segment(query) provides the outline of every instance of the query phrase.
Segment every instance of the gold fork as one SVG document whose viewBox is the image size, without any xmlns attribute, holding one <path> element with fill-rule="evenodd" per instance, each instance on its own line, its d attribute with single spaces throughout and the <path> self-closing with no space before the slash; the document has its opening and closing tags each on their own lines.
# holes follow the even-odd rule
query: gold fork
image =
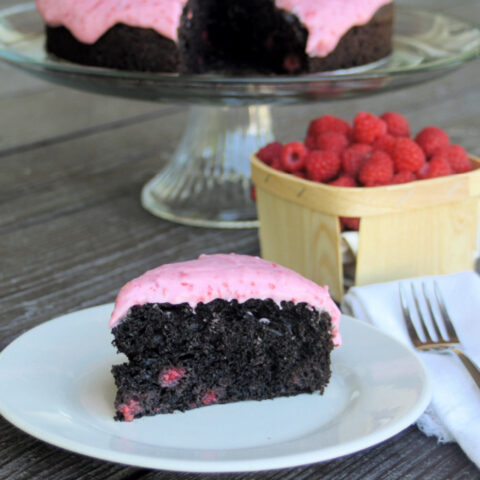
<svg viewBox="0 0 480 480">
<path fill-rule="evenodd" d="M 445 327 L 446 335 L 442 334 L 440 330 L 430 297 L 427 293 L 426 284 L 422 284 L 423 293 L 436 337 L 436 340 L 433 339 L 426 325 L 415 286 L 411 284 L 412 295 L 414 300 L 418 316 L 421 331 L 426 341 L 421 340 L 418 332 L 412 320 L 412 313 L 407 300 L 407 295 L 405 291 L 404 286 L 400 283 L 400 296 L 403 313 L 409 336 L 416 349 L 420 351 L 439 351 L 452 352 L 458 356 L 476 383 L 480 388 L 480 369 L 463 351 L 457 334 L 454 327 L 437 283 L 438 282 L 434 282 L 434 290 L 436 299 Z"/>
</svg>

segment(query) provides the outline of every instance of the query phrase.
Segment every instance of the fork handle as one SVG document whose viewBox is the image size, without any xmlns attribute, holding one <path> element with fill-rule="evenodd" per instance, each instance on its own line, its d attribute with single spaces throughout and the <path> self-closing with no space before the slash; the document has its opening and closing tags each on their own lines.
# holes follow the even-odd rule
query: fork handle
<svg viewBox="0 0 480 480">
<path fill-rule="evenodd" d="M 462 362 L 479 388 L 480 388 L 480 370 L 478 366 L 461 350 L 457 348 L 452 348 L 451 351 L 455 353 L 459 358 Z"/>
</svg>

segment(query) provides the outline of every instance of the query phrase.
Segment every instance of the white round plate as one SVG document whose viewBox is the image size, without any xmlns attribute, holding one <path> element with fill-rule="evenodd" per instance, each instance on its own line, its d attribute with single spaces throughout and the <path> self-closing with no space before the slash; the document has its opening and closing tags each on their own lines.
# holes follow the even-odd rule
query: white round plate
<svg viewBox="0 0 480 480">
<path fill-rule="evenodd" d="M 108 324 L 113 305 L 109 304 L 71 313 L 42 324 L 20 336 L 0 353 L 0 412 L 7 420 L 31 435 L 62 448 L 93 457 L 135 466 L 176 471 L 207 472 L 252 471 L 297 466 L 331 459 L 358 451 L 378 443 L 394 435 L 414 422 L 427 406 L 432 395 L 425 369 L 415 354 L 395 340 L 370 326 L 348 316 L 343 316 L 341 327 L 343 345 L 334 351 L 332 357 L 332 379 L 323 396 L 315 394 L 255 402 L 251 401 L 211 406 L 182 413 L 142 418 L 129 423 L 113 421 L 115 387 L 110 371 L 112 364 L 124 362 L 124 358 L 116 354 Z"/>
</svg>

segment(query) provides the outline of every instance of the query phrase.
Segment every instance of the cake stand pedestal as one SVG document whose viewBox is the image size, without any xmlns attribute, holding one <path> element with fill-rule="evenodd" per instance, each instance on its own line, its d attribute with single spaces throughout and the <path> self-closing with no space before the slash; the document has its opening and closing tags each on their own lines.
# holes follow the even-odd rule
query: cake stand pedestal
<svg viewBox="0 0 480 480">
<path fill-rule="evenodd" d="M 176 151 L 160 172 L 144 186 L 141 196 L 142 205 L 154 215 L 184 224 L 208 227 L 243 228 L 257 226 L 255 205 L 250 196 L 250 155 L 273 139 L 270 105 L 333 100 L 368 95 L 406 87 L 433 79 L 452 71 L 480 54 L 480 30 L 469 23 L 440 13 L 408 7 L 396 7 L 392 55 L 384 61 L 361 68 L 299 76 L 239 77 L 162 74 L 120 71 L 88 67 L 59 60 L 48 55 L 45 50 L 44 23 L 32 2 L 0 10 L 0 59 L 35 76 L 73 88 L 96 93 L 157 102 L 180 103 L 193 105 L 184 135 Z"/>
<path fill-rule="evenodd" d="M 250 177 L 249 154 L 256 151 L 264 145 L 273 140 L 272 121 L 269 105 L 251 105 L 250 106 L 232 107 L 193 106 L 190 111 L 185 133 L 176 150 L 163 170 L 144 186 L 141 197 L 142 205 L 153 214 L 163 218 L 185 224 L 212 227 L 238 228 L 253 227 L 257 226 L 255 206 L 250 194 Z"/>
</svg>

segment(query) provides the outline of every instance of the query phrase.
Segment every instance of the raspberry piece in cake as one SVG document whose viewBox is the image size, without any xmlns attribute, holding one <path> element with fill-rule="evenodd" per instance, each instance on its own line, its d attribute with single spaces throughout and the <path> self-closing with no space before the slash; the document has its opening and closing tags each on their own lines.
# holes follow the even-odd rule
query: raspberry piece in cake
<svg viewBox="0 0 480 480">
<path fill-rule="evenodd" d="M 166 388 L 175 387 L 185 375 L 185 369 L 181 368 L 172 367 L 160 373 L 159 378 L 159 382 L 161 386 Z"/>
<path fill-rule="evenodd" d="M 208 405 L 216 403 L 218 400 L 218 395 L 216 391 L 214 390 L 209 390 L 202 398 L 202 404 L 204 405 Z"/>
<path fill-rule="evenodd" d="M 125 421 L 131 421 L 136 417 L 134 416 L 138 414 L 143 410 L 139 402 L 135 400 L 131 399 L 127 404 L 120 404 L 117 409 Z"/>
</svg>

